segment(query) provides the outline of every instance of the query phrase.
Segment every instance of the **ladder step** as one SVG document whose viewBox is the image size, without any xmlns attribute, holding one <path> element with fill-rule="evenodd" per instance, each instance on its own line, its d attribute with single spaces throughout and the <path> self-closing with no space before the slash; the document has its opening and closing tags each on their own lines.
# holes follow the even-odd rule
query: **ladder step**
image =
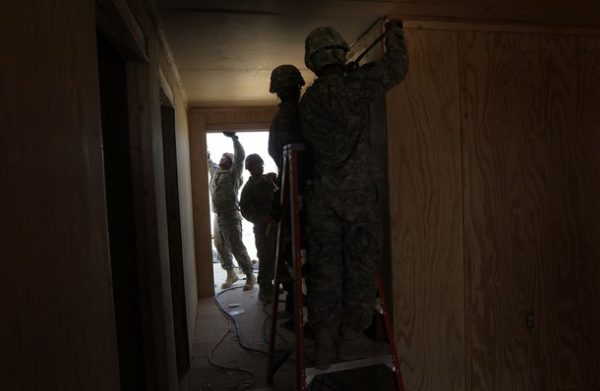
<svg viewBox="0 0 600 391">
<path fill-rule="evenodd" d="M 279 292 L 280 274 L 283 267 L 290 269 L 290 274 L 294 282 L 292 292 L 287 293 L 294 295 L 295 319 L 304 320 L 304 292 L 302 264 L 304 259 L 300 213 L 301 205 L 298 183 L 298 151 L 305 150 L 296 144 L 290 144 L 284 150 L 284 158 L 282 163 L 281 190 L 280 200 L 281 210 L 278 226 L 277 246 L 274 273 L 275 296 Z M 386 341 L 390 346 L 389 354 L 380 355 L 351 361 L 339 361 L 331 364 L 328 369 L 319 369 L 315 367 L 306 367 L 306 339 L 310 339 L 309 328 L 297 327 L 295 351 L 296 355 L 296 368 L 297 390 L 302 391 L 307 391 L 310 383 L 319 375 L 381 365 L 387 366 L 393 374 L 396 391 L 405 391 L 400 371 L 400 363 L 397 357 L 392 323 L 390 319 L 384 299 L 385 295 L 384 286 L 379 273 L 377 277 L 378 295 L 376 309 L 383 319 L 383 325 Z M 276 371 L 291 354 L 291 350 L 275 351 L 278 322 L 278 302 L 274 302 L 272 310 L 273 312 L 271 324 L 269 344 L 269 358 L 267 370 L 267 382 L 273 385 L 273 376 Z M 291 238 L 291 265 L 284 261 L 282 255 L 285 248 L 285 241 Z M 292 325 L 297 326 L 293 320 Z"/>
<path fill-rule="evenodd" d="M 393 355 L 391 354 L 380 356 L 376 356 L 363 359 L 349 361 L 345 361 L 332 363 L 328 369 L 319 369 L 315 367 L 307 367 L 305 372 L 307 379 L 313 378 L 315 376 L 323 374 L 332 373 L 367 367 L 370 367 L 378 365 L 386 365 L 395 372 Z"/>
</svg>

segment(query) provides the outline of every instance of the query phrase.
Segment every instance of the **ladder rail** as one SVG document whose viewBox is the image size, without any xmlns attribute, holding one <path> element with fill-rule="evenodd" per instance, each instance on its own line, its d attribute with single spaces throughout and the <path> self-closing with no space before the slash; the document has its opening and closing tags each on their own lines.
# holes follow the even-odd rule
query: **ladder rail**
<svg viewBox="0 0 600 391">
<path fill-rule="evenodd" d="M 392 364 L 393 368 L 389 368 L 394 372 L 394 380 L 398 391 L 405 391 L 404 383 L 402 378 L 395 340 L 395 336 L 393 332 L 393 326 L 389 314 L 387 304 L 385 297 L 385 291 L 382 277 L 378 271 L 377 276 L 377 282 L 381 311 L 381 315 L 383 319 L 385 336 L 390 348 L 390 354 L 392 358 Z"/>
<path fill-rule="evenodd" d="M 274 269 L 273 312 L 271 322 L 267 376 L 268 383 L 272 385 L 275 370 L 274 363 L 279 298 L 279 284 L 284 260 L 285 245 L 287 230 L 291 230 L 292 264 L 289 268 L 294 280 L 293 286 L 296 341 L 296 367 L 297 389 L 301 391 L 307 391 L 310 384 L 316 376 L 328 373 L 338 372 L 382 364 L 388 367 L 392 371 L 396 391 L 405 391 L 404 385 L 400 369 L 392 323 L 389 316 L 383 281 L 380 272 L 377 273 L 377 290 L 379 298 L 379 308 L 378 313 L 382 316 L 385 339 L 389 346 L 389 355 L 351 361 L 333 363 L 328 370 L 321 370 L 314 367 L 306 367 L 303 290 L 303 276 L 302 269 L 303 265 L 300 212 L 302 206 L 299 191 L 299 180 L 298 153 L 305 148 L 299 144 L 290 144 L 284 148 L 280 190 L 281 188 L 280 201 L 281 213 L 278 225 L 277 244 Z"/>
<path fill-rule="evenodd" d="M 280 196 L 279 203 L 281 211 L 277 228 L 277 242 L 274 263 L 274 277 L 272 299 L 272 315 L 269 336 L 267 379 L 268 384 L 272 384 L 275 370 L 274 365 L 274 361 L 276 342 L 279 300 L 281 272 L 283 253 L 285 250 L 285 229 L 288 219 L 288 215 L 286 207 L 286 199 L 288 195 L 287 177 L 285 174 L 288 167 L 287 159 L 284 158 L 283 162 L 280 189 Z"/>
<path fill-rule="evenodd" d="M 300 389 L 303 391 L 307 389 L 306 378 L 305 348 L 304 339 L 304 315 L 302 265 L 302 248 L 301 237 L 300 214 L 300 202 L 298 173 L 298 149 L 290 148 L 288 152 L 290 179 L 289 177 L 290 194 L 291 226 L 293 259 L 294 277 L 295 328 L 296 338 L 296 371 L 297 379 L 300 379 Z"/>
</svg>

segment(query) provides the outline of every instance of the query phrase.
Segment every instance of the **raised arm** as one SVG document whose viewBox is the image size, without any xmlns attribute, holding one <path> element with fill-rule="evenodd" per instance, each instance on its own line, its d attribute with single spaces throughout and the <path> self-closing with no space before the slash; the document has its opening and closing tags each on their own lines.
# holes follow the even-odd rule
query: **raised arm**
<svg viewBox="0 0 600 391">
<path fill-rule="evenodd" d="M 405 78 L 408 70 L 408 62 L 409 64 L 407 49 L 401 22 L 397 20 L 391 20 L 386 24 L 385 41 L 386 50 L 382 59 L 365 64 L 354 71 L 349 77 L 357 83 L 357 88 L 360 92 L 361 99 L 371 100 L 384 93 Z"/>
<path fill-rule="evenodd" d="M 233 142 L 234 152 L 234 160 L 233 169 L 235 173 L 236 178 L 241 179 L 243 171 L 245 155 L 245 152 L 241 144 L 238 139 L 238 136 L 233 132 L 223 132 L 224 135 L 231 138 Z"/>
</svg>

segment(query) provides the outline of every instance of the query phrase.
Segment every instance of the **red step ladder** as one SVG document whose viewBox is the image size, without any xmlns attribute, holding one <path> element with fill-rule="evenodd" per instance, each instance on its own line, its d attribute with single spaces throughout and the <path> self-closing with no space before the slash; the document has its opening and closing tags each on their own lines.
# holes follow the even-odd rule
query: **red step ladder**
<svg viewBox="0 0 600 391">
<path fill-rule="evenodd" d="M 400 369 L 400 363 L 398 359 L 392 325 L 385 300 L 385 293 L 381 275 L 377 275 L 378 299 L 374 309 L 382 316 L 385 339 L 389 347 L 389 354 L 352 361 L 335 362 L 326 370 L 306 366 L 304 320 L 303 285 L 302 266 L 305 261 L 302 248 L 300 219 L 301 199 L 299 192 L 299 167 L 298 162 L 299 156 L 305 148 L 303 144 L 289 144 L 284 149 L 281 182 L 281 188 L 280 199 L 281 211 L 277 234 L 277 246 L 274 271 L 274 285 L 268 356 L 267 382 L 273 385 L 273 378 L 275 373 L 292 352 L 288 351 L 276 359 L 276 341 L 280 291 L 279 286 L 283 267 L 287 267 L 294 282 L 294 300 L 296 345 L 296 368 L 297 390 L 306 391 L 313 380 L 319 375 L 378 365 L 383 364 L 393 371 L 395 391 L 405 391 Z M 292 242 L 292 266 L 288 266 L 284 260 L 286 233 L 290 226 Z"/>
</svg>

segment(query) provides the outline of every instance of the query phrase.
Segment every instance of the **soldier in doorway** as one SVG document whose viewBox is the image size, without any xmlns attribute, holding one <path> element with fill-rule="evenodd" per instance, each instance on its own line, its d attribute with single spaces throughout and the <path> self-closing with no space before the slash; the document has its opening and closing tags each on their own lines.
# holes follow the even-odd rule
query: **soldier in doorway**
<svg viewBox="0 0 600 391">
<path fill-rule="evenodd" d="M 210 180 L 210 191 L 213 212 L 217 215 L 218 235 L 220 235 L 221 243 L 216 239 L 215 243 L 220 257 L 222 267 L 227 273 L 226 279 L 222 285 L 222 289 L 228 288 L 239 279 L 233 268 L 233 254 L 241 269 L 246 275 L 246 281 L 243 290 L 252 290 L 256 282 L 256 278 L 253 274 L 252 264 L 246 248 L 242 240 L 242 231 L 241 216 L 239 211 L 238 192 L 242 182 L 242 176 L 245 152 L 235 133 L 223 132 L 224 135 L 231 138 L 233 142 L 234 154 L 228 153 L 223 154 L 217 167 L 209 160 L 209 168 L 213 168 Z"/>
<path fill-rule="evenodd" d="M 272 173 L 264 174 L 264 160 L 257 154 L 251 154 L 246 157 L 245 168 L 250 172 L 251 176 L 243 187 L 240 199 L 240 207 L 242 216 L 253 224 L 259 267 L 258 279 L 259 291 L 259 301 L 270 301 L 273 289 L 272 283 L 274 271 L 274 263 L 277 233 L 276 227 L 272 227 L 271 212 L 274 194 L 277 188 L 276 183 L 276 174 Z"/>
<path fill-rule="evenodd" d="M 349 47 L 337 31 L 330 27 L 318 27 L 307 36 L 305 48 L 305 63 L 318 77 L 312 86 L 308 88 L 300 103 L 302 133 L 311 148 L 313 156 L 313 186 L 307 201 L 310 273 L 308 279 L 309 324 L 316 330 L 315 365 L 319 368 L 328 368 L 335 355 L 335 343 L 339 341 L 339 357 L 344 361 L 387 352 L 387 347 L 371 340 L 364 333 L 372 321 L 376 288 L 376 269 L 382 253 L 382 227 L 377 205 L 377 193 L 373 179 L 373 166 L 370 154 L 369 103 L 403 79 L 407 73 L 408 59 L 402 27 L 398 21 L 389 21 L 386 26 L 386 51 L 382 59 L 362 66 L 346 67 L 346 57 Z"/>
</svg>

